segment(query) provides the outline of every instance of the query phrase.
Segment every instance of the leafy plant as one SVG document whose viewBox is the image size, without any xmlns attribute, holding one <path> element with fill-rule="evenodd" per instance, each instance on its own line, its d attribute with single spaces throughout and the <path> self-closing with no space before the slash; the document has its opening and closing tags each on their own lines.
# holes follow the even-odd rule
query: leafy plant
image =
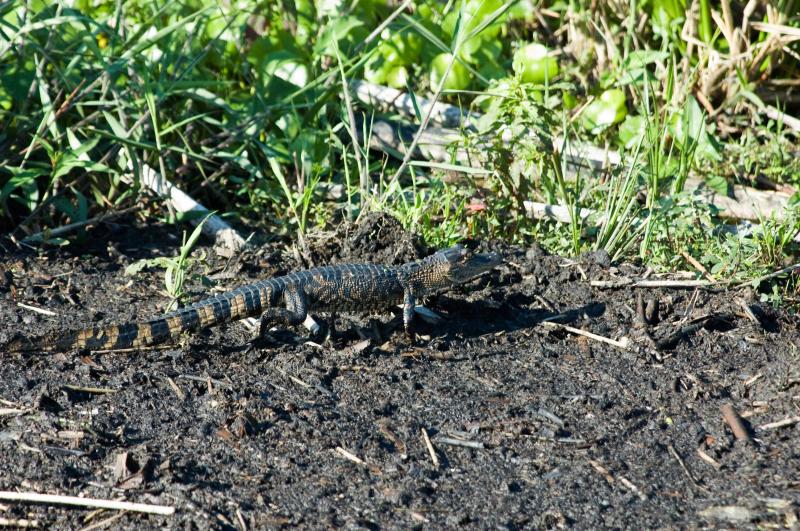
<svg viewBox="0 0 800 531">
<path fill-rule="evenodd" d="M 164 269 L 164 281 L 165 289 L 171 300 L 166 309 L 167 313 L 176 308 L 185 294 L 183 290 L 186 279 L 195 265 L 204 260 L 203 256 L 196 258 L 191 257 L 191 252 L 202 232 L 203 226 L 211 215 L 210 212 L 195 228 L 187 239 L 185 231 L 179 254 L 175 257 L 160 257 L 139 260 L 129 265 L 125 271 L 126 275 L 133 276 L 146 267 L 156 267 Z M 193 275 L 197 278 L 203 278 L 199 275 Z"/>
</svg>

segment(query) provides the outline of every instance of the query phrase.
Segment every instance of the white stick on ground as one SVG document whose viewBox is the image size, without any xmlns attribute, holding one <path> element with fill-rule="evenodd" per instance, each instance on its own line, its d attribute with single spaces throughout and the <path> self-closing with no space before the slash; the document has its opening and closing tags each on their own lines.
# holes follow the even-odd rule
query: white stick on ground
<svg viewBox="0 0 800 531">
<path fill-rule="evenodd" d="M 194 212 L 208 213 L 209 211 L 206 207 L 196 201 L 148 165 L 142 163 L 141 183 L 157 194 L 169 200 L 176 211 L 183 213 Z M 232 251 L 236 251 L 242 248 L 246 241 L 227 223 L 218 216 L 212 214 L 203 226 L 202 232 L 215 240 L 217 244 Z M 128 168 L 132 170 L 133 165 L 129 164 Z"/>
<path fill-rule="evenodd" d="M 542 324 L 548 326 L 561 328 L 568 332 L 614 346 L 623 350 L 627 350 L 629 345 L 628 339 L 624 337 L 619 341 L 602 336 L 580 329 L 559 323 L 548 321 L 543 321 Z"/>
<path fill-rule="evenodd" d="M 66 505 L 91 508 L 98 508 L 114 510 L 123 510 L 127 511 L 168 516 L 174 514 L 176 508 L 169 506 L 154 505 L 102 499 L 86 498 L 71 496 L 54 495 L 26 492 L 0 491 L 0 500 L 16 502 L 25 502 Z"/>
</svg>

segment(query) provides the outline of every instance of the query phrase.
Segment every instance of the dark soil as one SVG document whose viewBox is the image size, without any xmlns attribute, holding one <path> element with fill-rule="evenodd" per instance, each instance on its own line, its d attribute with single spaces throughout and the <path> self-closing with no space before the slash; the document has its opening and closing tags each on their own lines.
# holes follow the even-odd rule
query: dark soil
<svg viewBox="0 0 800 531">
<path fill-rule="evenodd" d="M 420 323 L 417 344 L 405 342 L 396 312 L 338 317 L 334 340 L 320 345 L 303 329 L 274 331 L 269 345 L 247 350 L 251 332 L 238 323 L 201 333 L 167 348 L 121 353 L 68 352 L 42 356 L 0 353 L 0 489 L 71 495 L 175 506 L 172 517 L 127 513 L 108 525 L 113 528 L 252 529 L 282 527 L 419 528 L 797 528 L 800 498 L 800 424 L 760 427 L 800 415 L 800 338 L 795 317 L 767 308 L 748 290 L 599 289 L 589 282 L 642 276 L 645 272 L 632 266 L 614 266 L 600 253 L 574 261 L 544 254 L 541 250 L 482 244 L 504 254 L 508 263 L 491 274 L 427 302 L 445 318 L 438 326 Z M 125 277 L 124 268 L 137 259 L 176 255 L 181 229 L 170 226 L 138 226 L 133 223 L 96 227 L 86 242 L 39 253 L 13 251 L 0 258 L 0 345 L 18 331 L 33 335 L 80 326 L 148 318 L 164 310 L 163 272 L 156 269 Z M 225 261 L 206 248 L 204 271 L 223 289 L 303 267 L 341 261 L 399 263 L 431 251 L 389 219 L 374 216 L 358 226 L 310 237 L 305 253 L 269 245 Z M 38 519 L 41 525 L 77 529 L 114 515 L 82 509 L 0 502 L 0 519 Z M 556 315 L 555 321 L 611 339 L 629 339 L 625 350 L 541 322 Z M 737 440 L 720 410 L 730 404 L 742 418 L 750 439 Z M 211 289 L 192 279 L 190 300 L 208 295 Z M 36 313 L 16 303 L 54 311 L 55 317 Z M 422 433 L 430 438 L 437 462 L 430 455 Z"/>
</svg>

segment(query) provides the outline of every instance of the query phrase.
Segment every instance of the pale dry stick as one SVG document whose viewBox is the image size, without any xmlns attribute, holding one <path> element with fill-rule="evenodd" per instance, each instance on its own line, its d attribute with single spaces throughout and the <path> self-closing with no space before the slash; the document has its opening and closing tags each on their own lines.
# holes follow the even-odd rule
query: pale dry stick
<svg viewBox="0 0 800 531">
<path fill-rule="evenodd" d="M 376 84 L 361 80 L 351 80 L 350 86 L 357 98 L 363 103 L 374 106 L 378 104 L 391 107 L 410 117 L 415 117 L 417 108 L 424 112 L 431 111 L 431 121 L 450 127 L 463 127 L 468 129 L 473 126 L 469 118 L 464 118 L 464 112 L 458 107 L 445 103 L 432 101 L 422 96 L 411 97 L 408 93 L 386 86 Z"/>
<path fill-rule="evenodd" d="M 634 493 L 641 501 L 647 501 L 647 495 L 642 492 L 638 487 L 629 480 L 623 476 L 618 476 L 619 482 Z"/>
<path fill-rule="evenodd" d="M 17 301 L 17 306 L 43 315 L 52 316 L 57 316 L 58 314 L 52 311 L 46 309 L 40 308 L 22 303 Z"/>
<path fill-rule="evenodd" d="M 240 509 L 239 510 L 238 506 L 235 512 L 237 519 L 243 531 L 247 531 L 247 527 Z"/>
<path fill-rule="evenodd" d="M 179 399 L 180 401 L 184 401 L 186 397 L 185 393 L 183 391 L 175 382 L 171 377 L 166 377 L 167 381 Z"/>
<path fill-rule="evenodd" d="M 796 270 L 800 270 L 800 263 L 797 263 L 790 266 L 784 268 L 780 270 L 762 276 L 752 281 L 741 281 L 739 285 L 749 284 L 750 283 L 757 284 L 784 274 L 793 272 Z"/>
<path fill-rule="evenodd" d="M 471 441 L 458 439 L 447 437 L 436 437 L 435 441 L 440 444 L 462 447 L 481 450 L 485 449 L 484 443 L 477 441 Z"/>
<path fill-rule="evenodd" d="M 602 475 L 607 482 L 612 486 L 615 481 L 613 475 L 611 475 L 610 471 L 597 461 L 596 460 L 588 459 L 589 464 L 598 472 Z"/>
<path fill-rule="evenodd" d="M 708 271 L 703 265 L 687 252 L 685 250 L 681 252 L 682 256 L 699 272 L 704 276 L 711 282 L 717 281 Z"/>
<path fill-rule="evenodd" d="M 755 315 L 749 304 L 744 300 L 738 297 L 735 301 L 739 304 L 746 316 L 752 323 L 756 324 L 760 324 L 759 320 Z M 758 374 L 754 379 L 749 380 L 745 383 L 746 387 L 750 385 L 763 375 Z"/>
<path fill-rule="evenodd" d="M 346 459 L 352 462 L 362 466 L 369 466 L 366 462 L 357 456 L 339 446 L 337 446 L 334 450 Z"/>
<path fill-rule="evenodd" d="M 623 341 L 618 341 L 583 330 L 559 323 L 545 320 L 541 323 L 547 326 L 560 328 L 571 333 L 589 338 L 618 348 L 624 350 L 628 350 L 629 343 L 627 337 L 623 337 Z"/>
<path fill-rule="evenodd" d="M 174 514 L 175 508 L 171 506 L 155 505 L 112 500 L 91 498 L 85 498 L 74 496 L 53 495 L 28 492 L 0 491 L 0 500 L 19 502 L 25 502 L 49 504 L 66 505 L 89 508 L 100 508 L 168 516 Z"/>
<path fill-rule="evenodd" d="M 676 460 L 693 485 L 699 488 L 699 485 L 694 476 L 687 466 L 686 464 L 672 444 L 668 444 L 668 449 L 671 454 Z"/>
<path fill-rule="evenodd" d="M 439 460 L 431 441 L 425 428 L 423 427 L 421 431 L 424 442 L 433 464 L 435 468 L 439 468 Z"/>
<path fill-rule="evenodd" d="M 783 420 L 765 424 L 758 426 L 757 429 L 758 431 L 775 429 L 790 426 L 800 423 L 800 416 L 794 416 Z"/>
<path fill-rule="evenodd" d="M 751 386 L 763 377 L 763 373 L 759 373 L 751 378 L 744 382 L 745 387 L 749 387 Z"/>
<path fill-rule="evenodd" d="M 206 207 L 196 201 L 148 165 L 141 164 L 141 183 L 161 197 L 169 200 L 174 209 L 180 213 L 195 212 L 206 214 L 210 212 Z M 237 251 L 245 245 L 245 239 L 240 235 L 226 222 L 216 215 L 211 215 L 203 225 L 202 232 L 213 239 L 220 245 L 232 251 Z M 128 170 L 133 171 L 132 162 L 128 162 Z"/>
<path fill-rule="evenodd" d="M 786 114 L 774 107 L 767 105 L 763 110 L 767 117 L 773 120 L 780 121 L 785 125 L 795 131 L 800 132 L 800 119 L 794 117 Z"/>
<path fill-rule="evenodd" d="M 692 288 L 713 286 L 719 284 L 724 284 L 724 282 L 703 280 L 648 280 L 634 281 L 630 280 L 612 281 L 608 281 L 596 280 L 590 281 L 590 286 L 602 288 L 621 288 L 625 287 L 646 288 Z"/>
<path fill-rule="evenodd" d="M 800 39 L 800 28 L 785 25 L 766 22 L 758 22 L 754 21 L 750 23 L 754 30 L 789 36 Z"/>
<path fill-rule="evenodd" d="M 32 410 L 28 409 L 9 408 L 0 408 L 0 417 L 6 416 L 10 416 L 21 415 L 27 413 Z"/>
<path fill-rule="evenodd" d="M 698 448 L 697 451 L 698 456 L 704 461 L 709 464 L 717 470 L 721 470 L 722 466 L 721 464 L 706 453 L 700 448 Z"/>
<path fill-rule="evenodd" d="M 177 377 L 179 378 L 197 382 L 202 383 L 206 383 L 210 382 L 218 387 L 232 388 L 234 386 L 227 382 L 216 379 L 211 379 L 207 377 L 201 377 L 192 375 L 182 374 Z"/>
</svg>

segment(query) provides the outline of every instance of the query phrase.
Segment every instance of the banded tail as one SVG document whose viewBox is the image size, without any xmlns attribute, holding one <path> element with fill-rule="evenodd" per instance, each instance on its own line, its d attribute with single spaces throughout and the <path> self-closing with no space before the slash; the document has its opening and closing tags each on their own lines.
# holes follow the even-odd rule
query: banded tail
<svg viewBox="0 0 800 531">
<path fill-rule="evenodd" d="M 263 310 L 272 306 L 282 291 L 282 283 L 273 279 L 256 282 L 206 299 L 156 318 L 144 322 L 88 328 L 64 333 L 59 333 L 32 338 L 17 338 L 9 342 L 2 350 L 8 352 L 57 351 L 77 349 L 104 350 L 134 348 L 141 348 L 159 344 L 184 333 L 261 314 Z"/>
</svg>

